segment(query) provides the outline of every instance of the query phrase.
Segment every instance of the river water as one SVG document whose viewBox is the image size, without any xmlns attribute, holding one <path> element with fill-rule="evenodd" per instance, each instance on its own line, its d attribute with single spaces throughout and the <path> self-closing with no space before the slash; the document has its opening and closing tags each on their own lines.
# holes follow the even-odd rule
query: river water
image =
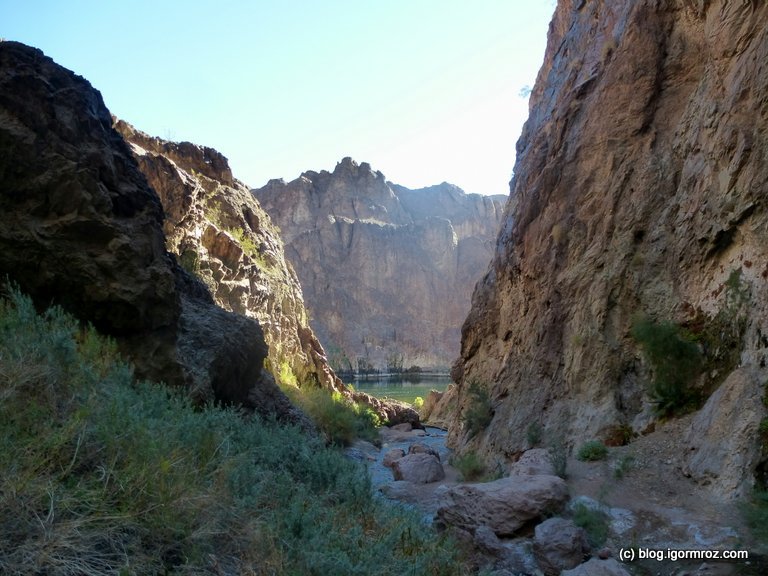
<svg viewBox="0 0 768 576">
<path fill-rule="evenodd" d="M 448 374 L 425 374 L 423 375 L 376 375 L 375 377 L 357 378 L 350 382 L 356 389 L 379 398 L 389 398 L 413 404 L 416 397 L 426 398 L 430 390 L 444 391 L 452 381 Z"/>
</svg>

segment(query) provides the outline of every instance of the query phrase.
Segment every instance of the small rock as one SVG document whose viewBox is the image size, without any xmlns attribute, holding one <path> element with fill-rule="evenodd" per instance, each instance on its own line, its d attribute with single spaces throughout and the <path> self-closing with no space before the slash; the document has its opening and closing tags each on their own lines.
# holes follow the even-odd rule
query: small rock
<svg viewBox="0 0 768 576">
<path fill-rule="evenodd" d="M 609 548 L 605 547 L 601 549 L 597 552 L 598 559 L 599 558 L 604 560 L 609 558 L 612 557 L 612 552 Z"/>
<path fill-rule="evenodd" d="M 386 452 L 383 458 L 382 462 L 383 466 L 390 468 L 393 466 L 394 462 L 405 456 L 404 450 L 397 448 L 393 448 Z"/>
<path fill-rule="evenodd" d="M 590 550 L 585 531 L 570 520 L 555 517 L 545 521 L 535 527 L 534 548 L 534 554 L 539 566 L 546 576 L 558 576 L 562 570 L 573 568 L 582 563 Z"/>
<path fill-rule="evenodd" d="M 551 460 L 551 456 L 548 449 L 535 448 L 525 451 L 518 461 L 511 465 L 509 472 L 509 476 L 526 475 L 556 475 Z"/>
<path fill-rule="evenodd" d="M 504 549 L 501 542 L 492 529 L 484 525 L 479 527 L 475 530 L 474 537 L 474 543 L 477 548 L 483 552 L 495 556 L 499 556 Z"/>
<path fill-rule="evenodd" d="M 390 427 L 391 430 L 402 432 L 409 432 L 413 430 L 413 428 L 412 424 L 408 422 L 404 422 L 404 423 L 397 424 Z"/>
<path fill-rule="evenodd" d="M 417 443 L 410 446 L 408 450 L 408 454 L 412 454 L 421 453 L 430 454 L 436 457 L 440 462 L 440 456 L 438 452 L 433 448 L 421 443 Z"/>
</svg>

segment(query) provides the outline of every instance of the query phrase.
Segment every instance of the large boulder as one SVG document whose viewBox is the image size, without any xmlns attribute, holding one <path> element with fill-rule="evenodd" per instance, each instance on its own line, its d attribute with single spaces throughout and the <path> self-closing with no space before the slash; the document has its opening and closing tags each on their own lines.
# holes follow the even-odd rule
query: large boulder
<svg viewBox="0 0 768 576">
<path fill-rule="evenodd" d="M 531 520 L 538 518 L 547 513 L 555 512 L 564 505 L 568 498 L 567 486 L 560 477 L 549 475 L 505 477 L 489 483 L 467 484 L 459 484 L 447 490 L 443 496 L 443 501 L 436 514 L 436 521 L 440 524 L 455 527 L 472 532 L 478 527 L 484 525 L 490 528 L 500 537 L 511 536 Z"/>
<path fill-rule="evenodd" d="M 537 563 L 546 576 L 558 576 L 562 570 L 573 568 L 581 564 L 589 553 L 590 549 L 585 530 L 577 526 L 572 521 L 563 518 L 555 517 L 547 520 L 536 526 L 535 531 L 533 549 Z"/>
<path fill-rule="evenodd" d="M 757 371 L 750 368 L 740 368 L 733 372 L 708 400 L 703 408 L 694 416 L 686 441 L 688 446 L 687 459 L 683 467 L 683 472 L 708 488 L 717 499 L 731 500 L 748 496 L 754 484 L 754 471 L 760 460 L 761 452 L 758 430 L 760 423 L 766 412 L 762 402 L 764 388 Z"/>
<path fill-rule="evenodd" d="M 427 453 L 410 453 L 392 462 L 392 466 L 393 476 L 395 480 L 403 480 L 412 482 L 418 484 L 425 484 L 439 481 L 445 478 L 445 472 L 439 460 L 435 455 Z"/>
<path fill-rule="evenodd" d="M 164 246 L 163 210 L 155 192 L 147 183 L 123 138 L 112 129 L 112 118 L 100 95 L 87 81 L 58 65 L 40 51 L 15 42 L 0 42 L 0 276 L 18 284 L 41 307 L 57 304 L 116 339 L 122 351 L 133 361 L 139 376 L 186 387 L 197 399 L 236 404 L 291 422 L 307 422 L 275 385 L 272 376 L 261 368 L 268 351 L 259 323 L 216 308 L 206 287 L 182 270 Z"/>
</svg>

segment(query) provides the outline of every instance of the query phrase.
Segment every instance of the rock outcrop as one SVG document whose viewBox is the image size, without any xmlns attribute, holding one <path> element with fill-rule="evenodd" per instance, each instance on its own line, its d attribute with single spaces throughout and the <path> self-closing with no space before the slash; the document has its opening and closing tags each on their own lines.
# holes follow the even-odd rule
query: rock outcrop
<svg viewBox="0 0 768 576">
<path fill-rule="evenodd" d="M 288 421 L 303 422 L 303 417 L 279 390 L 270 374 L 262 369 L 268 351 L 259 323 L 216 307 L 205 286 L 181 269 L 165 248 L 162 204 L 139 170 L 125 141 L 112 127 L 112 119 L 99 94 L 87 81 L 58 65 L 40 51 L 14 42 L 0 42 L 0 276 L 18 284 L 41 308 L 56 303 L 115 339 L 134 364 L 140 376 L 187 387 L 196 399 L 239 404 Z"/>
<path fill-rule="evenodd" d="M 332 172 L 306 172 L 294 181 L 273 180 L 253 193 L 280 228 L 287 255 L 299 277 L 312 318 L 312 324 L 337 370 L 405 368 L 415 365 L 425 368 L 448 368 L 459 350 L 459 328 L 468 311 L 472 288 L 488 266 L 501 212 L 500 198 L 467 194 L 449 183 L 418 190 L 410 190 L 387 182 L 381 172 L 371 170 L 370 165 L 344 158 Z"/>
<path fill-rule="evenodd" d="M 638 316 L 675 324 L 697 344 L 704 358 L 704 370 L 690 386 L 706 397 L 740 365 L 750 369 L 741 376 L 762 384 L 768 375 L 768 215 L 765 198 L 768 181 L 768 4 L 759 2 L 621 1 L 560 0 L 550 27 L 545 59 L 530 99 L 530 115 L 517 144 L 517 161 L 492 266 L 474 292 L 472 309 L 462 329 L 462 351 L 452 373 L 458 385 L 444 404 L 456 403 L 450 439 L 459 448 L 471 446 L 487 454 L 514 456 L 526 446 L 526 430 L 533 425 L 543 428 L 544 438 L 562 438 L 570 445 L 628 427 L 642 433 L 654 419 L 648 385 L 654 376 L 631 332 Z M 462 415 L 471 404 L 470 383 L 486 388 L 491 399 L 493 417 L 485 431 L 470 438 L 463 428 Z M 734 450 L 752 453 L 759 437 L 754 431 Z M 752 461 L 741 473 L 747 481 L 758 462 Z M 766 408 L 751 406 L 763 418 Z"/>
<path fill-rule="evenodd" d="M 183 268 L 206 283 L 218 305 L 227 310 L 259 321 L 269 348 L 267 367 L 286 385 L 319 386 L 335 392 L 343 386 L 329 366 L 323 349 L 309 326 L 301 288 L 295 273 L 285 259 L 282 241 L 271 220 L 244 184 L 233 177 L 226 158 L 214 149 L 186 142 L 177 143 L 150 136 L 117 119 L 114 126 L 130 145 L 139 167 L 158 194 L 166 215 L 164 226 L 167 250 L 176 255 Z"/>
</svg>

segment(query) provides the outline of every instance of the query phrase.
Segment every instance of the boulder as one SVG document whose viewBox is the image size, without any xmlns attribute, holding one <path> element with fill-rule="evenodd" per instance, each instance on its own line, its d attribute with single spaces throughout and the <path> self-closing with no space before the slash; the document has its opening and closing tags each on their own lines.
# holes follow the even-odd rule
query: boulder
<svg viewBox="0 0 768 576">
<path fill-rule="evenodd" d="M 420 443 L 416 443 L 411 445 L 408 450 L 408 454 L 415 454 L 420 453 L 429 454 L 435 456 L 440 461 L 440 456 L 438 452 L 433 448 L 424 444 Z"/>
<path fill-rule="evenodd" d="M 424 484 L 439 481 L 445 478 L 445 472 L 438 458 L 430 454 L 422 453 L 417 453 L 413 454 L 409 454 L 393 462 L 392 468 L 394 480 L 404 480 L 419 484 Z"/>
<path fill-rule="evenodd" d="M 604 560 L 596 558 L 590 560 L 572 569 L 562 571 L 559 576 L 631 576 L 630 572 L 625 569 L 622 564 L 612 558 Z"/>
<path fill-rule="evenodd" d="M 686 440 L 688 448 L 687 457 L 683 467 L 683 474 L 706 486 L 713 496 L 721 500 L 733 500 L 748 495 L 754 485 L 754 470 L 760 461 L 761 451 L 758 429 L 765 412 L 762 402 L 764 391 L 758 372 L 752 368 L 740 368 L 733 372 L 710 397 L 704 406 L 693 418 Z"/>
<path fill-rule="evenodd" d="M 394 462 L 405 456 L 404 450 L 399 448 L 394 448 L 387 451 L 384 455 L 382 463 L 385 467 L 393 468 Z"/>
<path fill-rule="evenodd" d="M 557 510 L 563 506 L 568 498 L 567 486 L 561 478 L 551 475 L 521 475 L 523 476 L 506 477 L 489 483 L 467 484 L 456 485 L 445 492 L 443 500 L 436 514 L 436 521 L 444 525 L 457 527 L 471 531 L 482 525 L 489 527 L 500 537 L 511 536 L 527 523 L 532 520 Z"/>
<path fill-rule="evenodd" d="M 590 550 L 585 531 L 570 520 L 556 517 L 547 520 L 536 526 L 533 547 L 534 555 L 539 566 L 546 576 L 558 576 L 561 571 L 576 567 L 583 562 Z"/>
<path fill-rule="evenodd" d="M 541 448 L 535 448 L 525 451 L 518 461 L 511 465 L 509 472 L 509 476 L 530 475 L 556 475 L 552 464 L 550 450 Z"/>
</svg>

